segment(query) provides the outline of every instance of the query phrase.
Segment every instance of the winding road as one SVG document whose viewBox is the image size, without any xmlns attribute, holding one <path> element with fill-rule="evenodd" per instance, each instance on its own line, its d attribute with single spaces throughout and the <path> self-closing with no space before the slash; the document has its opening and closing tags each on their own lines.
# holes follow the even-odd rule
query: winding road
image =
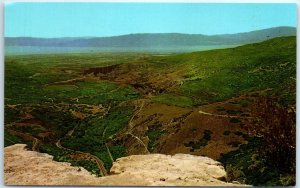
<svg viewBox="0 0 300 188">
<path fill-rule="evenodd" d="M 105 146 L 110 158 L 113 164 L 114 160 L 113 157 L 111 153 L 107 143 L 105 141 Z M 105 128 L 102 135 L 102 140 L 106 139 L 105 138 L 105 135 L 107 128 L 106 126 Z"/>
<path fill-rule="evenodd" d="M 81 154 L 87 156 L 87 158 L 92 158 L 96 163 L 100 172 L 101 176 L 107 176 L 108 174 L 104 166 L 104 164 L 102 160 L 101 160 L 96 156 L 89 153 L 81 152 L 82 151 L 77 151 L 72 149 L 66 148 L 61 145 L 61 140 L 65 137 L 60 138 L 56 143 L 55 143 L 58 148 L 65 150 L 70 151 Z M 67 132 L 69 133 L 65 134 L 71 137 L 74 131 L 77 126 L 74 127 L 74 128 Z"/>
<path fill-rule="evenodd" d="M 135 117 L 135 115 L 136 117 L 139 112 L 140 114 L 140 112 L 143 108 L 145 103 L 145 99 L 141 99 L 138 101 L 141 101 L 141 104 L 138 110 L 137 111 L 138 105 L 139 104 L 136 104 L 135 109 L 136 110 L 137 110 L 131 118 L 128 124 L 129 129 L 126 134 L 127 135 L 129 135 L 136 139 L 141 145 L 143 145 L 148 154 L 150 154 L 150 153 L 147 147 L 143 141 L 138 137 L 133 134 L 132 133 L 133 126 L 132 122 Z"/>
<path fill-rule="evenodd" d="M 129 135 L 133 137 L 137 140 L 138 140 L 139 143 L 144 146 L 144 147 L 148 154 L 150 154 L 150 153 L 147 147 L 143 141 L 138 137 L 134 135 L 131 133 L 127 133 L 127 135 Z"/>
<path fill-rule="evenodd" d="M 101 176 L 107 176 L 108 174 L 106 170 L 102 161 L 103 160 L 101 160 L 96 156 L 92 155 L 92 154 L 79 151 L 74 150 L 67 148 L 63 147 L 61 144 L 61 139 L 60 139 L 56 142 L 56 146 L 61 149 L 68 150 L 66 151 L 71 151 L 77 153 L 87 156 L 87 158 L 92 158 L 96 163 L 99 169 Z"/>
</svg>

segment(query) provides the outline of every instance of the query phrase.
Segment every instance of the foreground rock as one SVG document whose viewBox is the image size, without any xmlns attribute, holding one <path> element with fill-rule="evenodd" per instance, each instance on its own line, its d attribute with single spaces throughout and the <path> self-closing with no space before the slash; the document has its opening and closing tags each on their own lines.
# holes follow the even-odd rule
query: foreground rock
<svg viewBox="0 0 300 188">
<path fill-rule="evenodd" d="M 52 156 L 32 151 L 28 151 L 24 149 L 26 145 L 22 144 L 18 144 L 4 148 L 5 157 L 4 166 L 4 180 L 6 185 L 133 185 L 158 185 L 173 186 L 171 185 L 184 186 L 205 186 L 209 185 L 214 186 L 224 186 L 241 185 L 239 184 L 232 184 L 221 181 L 226 175 L 224 168 L 218 162 L 206 157 L 201 157 L 183 154 L 179 154 L 172 156 L 160 154 L 140 155 L 135 155 L 121 158 L 116 161 L 113 165 L 110 176 L 102 177 L 93 176 L 89 172 L 82 168 L 70 166 L 70 164 L 53 161 Z"/>
</svg>

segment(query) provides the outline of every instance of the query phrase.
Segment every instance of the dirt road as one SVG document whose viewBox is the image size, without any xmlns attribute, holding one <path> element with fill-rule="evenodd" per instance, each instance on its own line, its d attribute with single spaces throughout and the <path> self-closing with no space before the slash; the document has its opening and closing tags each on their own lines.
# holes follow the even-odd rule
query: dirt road
<svg viewBox="0 0 300 188">
<path fill-rule="evenodd" d="M 104 141 L 105 142 L 105 146 L 110 158 L 113 164 L 114 160 L 111 153 L 107 143 Z M 105 135 L 107 128 L 106 126 L 105 128 L 102 135 L 102 139 L 104 140 L 105 139 Z"/>
<path fill-rule="evenodd" d="M 230 115 L 226 115 L 214 114 L 206 112 L 199 110 L 201 111 L 197 111 L 201 114 L 212 116 L 219 117 L 230 118 L 234 118 L 249 119 L 253 117 L 250 117 L 238 116 Z"/>
<path fill-rule="evenodd" d="M 85 153 L 85 152 L 78 151 L 63 147 L 61 144 L 60 140 L 59 139 L 56 143 L 56 145 L 58 148 L 70 151 L 81 154 L 86 156 L 86 158 L 92 158 L 96 163 L 100 171 L 101 176 L 107 176 L 108 174 L 106 170 L 102 161 L 103 160 L 101 160 L 97 157 L 89 153 Z"/>
<path fill-rule="evenodd" d="M 135 138 L 141 145 L 143 145 L 148 154 L 150 153 L 147 147 L 143 141 L 138 137 L 133 134 L 132 132 L 133 126 L 132 122 L 133 120 L 140 112 L 143 108 L 145 104 L 145 99 L 140 99 L 140 100 L 136 100 L 135 109 L 136 112 L 134 114 L 131 118 L 129 122 L 128 123 L 129 130 L 128 130 L 126 134 L 131 136 Z M 140 102 L 141 101 L 141 104 L 137 104 Z"/>
</svg>

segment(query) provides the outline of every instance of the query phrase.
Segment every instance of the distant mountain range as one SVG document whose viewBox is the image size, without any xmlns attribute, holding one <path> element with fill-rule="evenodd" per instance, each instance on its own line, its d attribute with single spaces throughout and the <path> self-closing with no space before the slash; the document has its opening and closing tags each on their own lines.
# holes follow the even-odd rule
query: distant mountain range
<svg viewBox="0 0 300 188">
<path fill-rule="evenodd" d="M 54 38 L 43 38 L 21 37 L 5 37 L 5 47 L 51 47 L 68 48 L 72 47 L 79 48 L 99 48 L 97 49 L 105 48 L 114 49 L 114 51 L 119 48 L 123 51 L 127 49 L 140 49 L 153 49 L 157 48 L 162 49 L 166 48 L 169 49 L 176 49 L 180 51 L 181 48 L 201 46 L 216 46 L 224 45 L 222 46 L 231 45 L 239 45 L 258 42 L 273 38 L 284 36 L 296 36 L 296 28 L 292 27 L 276 27 L 267 29 L 235 34 L 212 35 L 192 34 L 170 33 L 161 33 L 153 34 L 149 33 L 143 34 L 133 34 L 108 37 L 98 37 Z"/>
</svg>

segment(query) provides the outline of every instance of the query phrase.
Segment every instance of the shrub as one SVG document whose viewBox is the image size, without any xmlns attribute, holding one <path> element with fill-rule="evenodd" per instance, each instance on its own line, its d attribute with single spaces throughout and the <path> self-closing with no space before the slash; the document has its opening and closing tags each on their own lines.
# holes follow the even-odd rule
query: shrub
<svg viewBox="0 0 300 188">
<path fill-rule="evenodd" d="M 237 118 L 230 118 L 230 123 L 240 123 L 241 121 Z"/>
<path fill-rule="evenodd" d="M 249 132 L 253 135 L 262 138 L 262 144 L 260 147 L 260 151 L 262 155 L 266 158 L 267 165 L 273 166 L 283 173 L 295 174 L 296 150 L 296 121 L 295 108 L 287 106 L 282 106 L 278 103 L 278 99 L 271 97 L 258 97 L 254 102 L 251 112 L 253 117 L 250 121 L 250 125 L 252 125 L 248 127 Z"/>
</svg>

